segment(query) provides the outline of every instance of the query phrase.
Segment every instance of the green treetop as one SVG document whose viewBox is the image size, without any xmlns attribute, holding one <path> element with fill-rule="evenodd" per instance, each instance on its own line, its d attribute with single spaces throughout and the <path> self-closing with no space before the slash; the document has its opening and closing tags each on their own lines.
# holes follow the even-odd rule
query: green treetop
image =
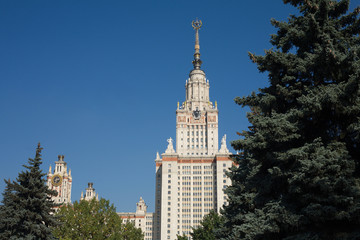
<svg viewBox="0 0 360 240">
<path fill-rule="evenodd" d="M 54 235 L 60 239 L 67 240 L 98 239 L 97 240 L 107 239 L 126 240 L 143 240 L 143 234 L 141 229 L 135 228 L 134 224 L 128 222 L 123 225 L 121 218 L 117 215 L 115 207 L 109 201 L 102 198 L 99 201 L 94 198 L 90 201 L 82 200 L 79 202 L 75 201 L 73 205 L 63 205 L 56 214 L 60 217 L 62 224 L 54 229 Z"/>
<path fill-rule="evenodd" d="M 46 175 L 40 170 L 41 160 L 41 151 L 42 149 L 39 144 L 36 150 L 36 154 L 34 159 L 29 159 L 28 165 L 23 166 L 28 170 L 20 172 L 16 181 L 11 182 L 10 180 L 6 181 L 6 188 L 3 194 L 3 205 L 0 209 L 0 239 L 54 239 L 50 227 L 57 225 L 57 221 L 53 214 L 53 208 L 55 205 L 51 199 L 51 196 L 58 194 L 54 191 L 52 191 L 46 186 L 44 176 Z"/>
<path fill-rule="evenodd" d="M 222 216 L 217 213 L 213 210 L 211 210 L 203 219 L 198 227 L 193 228 L 192 232 L 190 234 L 193 240 L 205 240 L 203 239 L 210 240 L 215 240 L 217 239 L 214 231 L 220 227 L 223 221 Z"/>
<path fill-rule="evenodd" d="M 244 137 L 233 142 L 232 146 L 243 153 L 235 158 L 240 167 L 233 168 L 229 175 L 233 183 L 227 190 L 229 205 L 224 207 L 223 213 L 225 220 L 224 226 L 217 231 L 218 238 L 227 239 L 360 239 L 360 76 L 360 22 L 359 17 L 360 7 L 348 14 L 349 0 L 284 0 L 284 3 L 294 5 L 299 11 L 299 15 L 292 15 L 284 22 L 274 20 L 270 22 L 279 30 L 271 38 L 272 49 L 266 51 L 264 56 L 249 54 L 252 61 L 256 63 L 260 72 L 268 72 L 269 86 L 261 89 L 259 93 L 254 93 L 249 96 L 235 99 L 237 104 L 250 107 L 251 111 L 247 116 L 251 125 L 248 130 L 238 134 Z"/>
</svg>

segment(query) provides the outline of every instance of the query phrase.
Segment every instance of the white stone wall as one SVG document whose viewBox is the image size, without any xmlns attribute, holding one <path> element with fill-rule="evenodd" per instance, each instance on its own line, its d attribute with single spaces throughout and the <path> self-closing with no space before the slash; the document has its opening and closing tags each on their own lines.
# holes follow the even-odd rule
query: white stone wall
<svg viewBox="0 0 360 240">
<path fill-rule="evenodd" d="M 176 239 L 176 235 L 182 235 L 183 233 L 189 236 L 192 227 L 197 227 L 203 218 L 212 209 L 219 211 L 224 204 L 225 196 L 223 190 L 225 185 L 229 185 L 229 180 L 225 173 L 232 164 L 232 160 L 229 158 L 229 154 L 216 154 L 216 156 L 198 157 L 180 157 L 176 154 L 162 154 L 161 167 L 161 185 L 157 188 L 161 188 L 161 204 L 157 204 L 155 208 L 160 207 L 161 223 L 160 222 L 161 237 L 156 236 L 154 239 Z"/>
</svg>

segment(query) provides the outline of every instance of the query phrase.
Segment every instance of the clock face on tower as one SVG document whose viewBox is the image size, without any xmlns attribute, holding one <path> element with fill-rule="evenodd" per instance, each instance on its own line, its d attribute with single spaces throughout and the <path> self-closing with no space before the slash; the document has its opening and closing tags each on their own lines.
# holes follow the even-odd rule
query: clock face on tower
<svg viewBox="0 0 360 240">
<path fill-rule="evenodd" d="M 60 175 L 56 174 L 52 177 L 51 181 L 53 186 L 60 186 L 62 182 L 62 177 Z"/>
<path fill-rule="evenodd" d="M 200 120 L 201 114 L 200 110 L 197 109 L 193 111 L 193 113 L 194 119 L 198 120 L 199 118 Z"/>
</svg>

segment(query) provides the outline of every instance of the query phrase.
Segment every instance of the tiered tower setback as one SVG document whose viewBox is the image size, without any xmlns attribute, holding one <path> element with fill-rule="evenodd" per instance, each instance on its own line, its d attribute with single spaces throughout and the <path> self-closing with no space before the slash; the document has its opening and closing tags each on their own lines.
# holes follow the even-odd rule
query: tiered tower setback
<svg viewBox="0 0 360 240">
<path fill-rule="evenodd" d="M 195 31 L 195 50 L 193 64 L 194 68 L 190 73 L 185 85 L 186 93 L 185 102 L 178 106 L 176 113 L 176 147 L 177 153 L 181 156 L 195 156 L 214 155 L 218 149 L 218 115 L 217 104 L 214 105 L 210 100 L 210 96 L 209 92 L 210 86 L 209 82 L 206 78 L 204 71 L 200 69 L 202 62 L 200 58 L 199 30 L 202 24 L 201 21 L 197 21 L 192 24 Z"/>
</svg>

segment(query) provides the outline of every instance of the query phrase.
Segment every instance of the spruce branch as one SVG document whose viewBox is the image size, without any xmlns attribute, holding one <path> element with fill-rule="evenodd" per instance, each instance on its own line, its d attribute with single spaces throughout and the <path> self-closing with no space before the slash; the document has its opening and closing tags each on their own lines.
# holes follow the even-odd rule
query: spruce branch
<svg viewBox="0 0 360 240">
<path fill-rule="evenodd" d="M 256 59 L 255 55 L 250 52 L 248 53 L 250 57 L 250 58 L 254 64 L 255 62 L 256 64 Z"/>
</svg>

